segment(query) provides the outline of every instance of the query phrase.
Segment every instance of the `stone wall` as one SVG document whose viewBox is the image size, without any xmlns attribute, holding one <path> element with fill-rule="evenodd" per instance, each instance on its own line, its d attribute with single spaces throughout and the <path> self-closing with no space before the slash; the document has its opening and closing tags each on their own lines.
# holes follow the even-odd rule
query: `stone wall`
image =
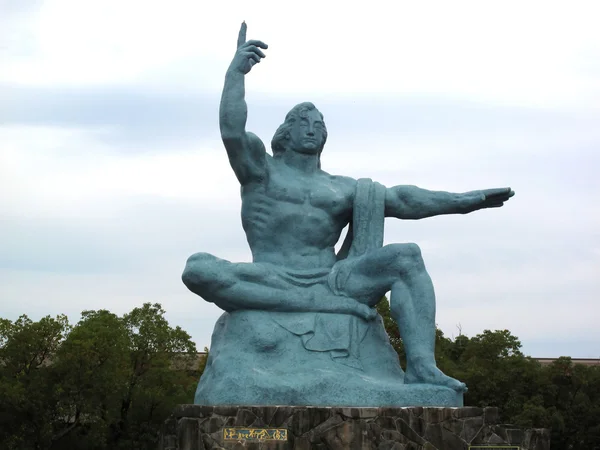
<svg viewBox="0 0 600 450">
<path fill-rule="evenodd" d="M 166 422 L 161 437 L 160 450 L 246 449 L 295 450 L 321 449 L 342 450 L 366 449 L 392 450 L 468 450 L 469 446 L 494 445 L 518 446 L 523 450 L 549 450 L 549 431 L 540 429 L 522 430 L 510 425 L 499 425 L 497 408 L 477 408 L 473 407 L 455 408 L 410 407 L 406 408 L 351 408 L 251 406 L 223 406 L 179 405 Z M 279 440 L 236 439 L 224 439 L 228 432 L 230 438 L 235 430 L 241 430 L 240 435 L 273 436 L 273 431 L 278 431 Z M 288 439 L 281 440 L 281 435 Z"/>
</svg>

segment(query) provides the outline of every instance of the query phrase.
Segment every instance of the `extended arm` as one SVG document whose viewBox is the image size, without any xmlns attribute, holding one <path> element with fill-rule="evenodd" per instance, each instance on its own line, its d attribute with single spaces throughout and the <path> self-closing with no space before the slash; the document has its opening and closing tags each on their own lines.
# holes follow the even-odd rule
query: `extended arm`
<svg viewBox="0 0 600 450">
<path fill-rule="evenodd" d="M 420 219 L 433 216 L 447 214 L 466 214 L 479 209 L 496 207 L 500 207 L 515 193 L 509 188 L 503 188 L 474 191 L 463 193 L 452 193 L 441 191 L 431 191 L 407 185 L 388 188 L 386 192 L 385 207 L 385 216 L 403 219 Z"/>
<path fill-rule="evenodd" d="M 245 76 L 251 69 L 253 65 L 259 62 L 265 55 L 260 49 L 268 46 L 260 41 L 246 41 L 246 24 L 242 23 L 238 39 L 238 47 L 233 60 L 226 74 L 220 107 L 220 128 L 222 139 L 227 151 L 232 168 L 241 184 L 245 184 L 263 176 L 266 164 L 265 160 L 266 154 L 264 145 L 257 136 L 251 133 L 247 133 L 245 129 L 247 117 L 247 105 L 245 101 Z"/>
</svg>

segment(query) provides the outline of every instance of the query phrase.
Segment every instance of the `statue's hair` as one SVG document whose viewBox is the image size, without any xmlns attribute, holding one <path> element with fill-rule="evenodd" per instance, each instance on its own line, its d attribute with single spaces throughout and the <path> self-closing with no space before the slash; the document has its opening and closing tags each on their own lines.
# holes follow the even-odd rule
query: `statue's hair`
<svg viewBox="0 0 600 450">
<path fill-rule="evenodd" d="M 314 104 L 310 102 L 303 102 L 293 107 L 287 114 L 283 123 L 277 129 L 271 142 L 271 146 L 274 157 L 278 157 L 286 151 L 286 142 L 289 138 L 288 134 L 294 122 L 305 115 L 307 111 L 316 110 L 316 108 Z M 323 124 L 323 141 L 320 146 L 318 154 L 320 161 L 320 156 L 327 139 L 327 131 L 324 121 Z M 323 121 L 323 114 L 319 112 L 319 113 Z"/>
</svg>

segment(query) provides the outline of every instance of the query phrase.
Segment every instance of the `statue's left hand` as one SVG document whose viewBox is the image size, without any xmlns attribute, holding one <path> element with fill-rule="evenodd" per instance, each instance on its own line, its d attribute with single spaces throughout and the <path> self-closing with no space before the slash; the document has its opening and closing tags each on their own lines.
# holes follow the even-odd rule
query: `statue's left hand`
<svg viewBox="0 0 600 450">
<path fill-rule="evenodd" d="M 476 204 L 474 209 L 492 208 L 499 207 L 503 206 L 504 202 L 508 201 L 516 193 L 509 187 L 507 188 L 498 188 L 476 191 L 480 196 L 480 201 Z"/>
</svg>

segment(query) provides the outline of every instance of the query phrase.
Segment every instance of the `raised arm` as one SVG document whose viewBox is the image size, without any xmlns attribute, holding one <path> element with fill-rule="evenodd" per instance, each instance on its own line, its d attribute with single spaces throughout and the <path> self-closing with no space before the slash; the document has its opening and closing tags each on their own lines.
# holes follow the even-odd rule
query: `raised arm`
<svg viewBox="0 0 600 450">
<path fill-rule="evenodd" d="M 261 49 L 266 49 L 267 45 L 260 41 L 253 40 L 246 42 L 246 24 L 243 23 L 239 32 L 237 50 L 235 55 L 227 71 L 220 106 L 220 129 L 223 142 L 227 151 L 230 163 L 238 179 L 242 185 L 258 179 L 264 176 L 266 164 L 266 155 L 265 146 L 259 138 L 252 133 L 246 132 L 247 108 L 245 100 L 245 76 L 255 64 L 260 62 L 265 56 Z"/>
<path fill-rule="evenodd" d="M 501 188 L 473 191 L 465 193 L 452 193 L 441 191 L 431 191 L 408 185 L 388 188 L 386 192 L 385 207 L 385 216 L 403 219 L 420 219 L 433 216 L 447 214 L 466 214 L 480 209 L 500 207 L 515 194 L 510 188 Z"/>
</svg>

